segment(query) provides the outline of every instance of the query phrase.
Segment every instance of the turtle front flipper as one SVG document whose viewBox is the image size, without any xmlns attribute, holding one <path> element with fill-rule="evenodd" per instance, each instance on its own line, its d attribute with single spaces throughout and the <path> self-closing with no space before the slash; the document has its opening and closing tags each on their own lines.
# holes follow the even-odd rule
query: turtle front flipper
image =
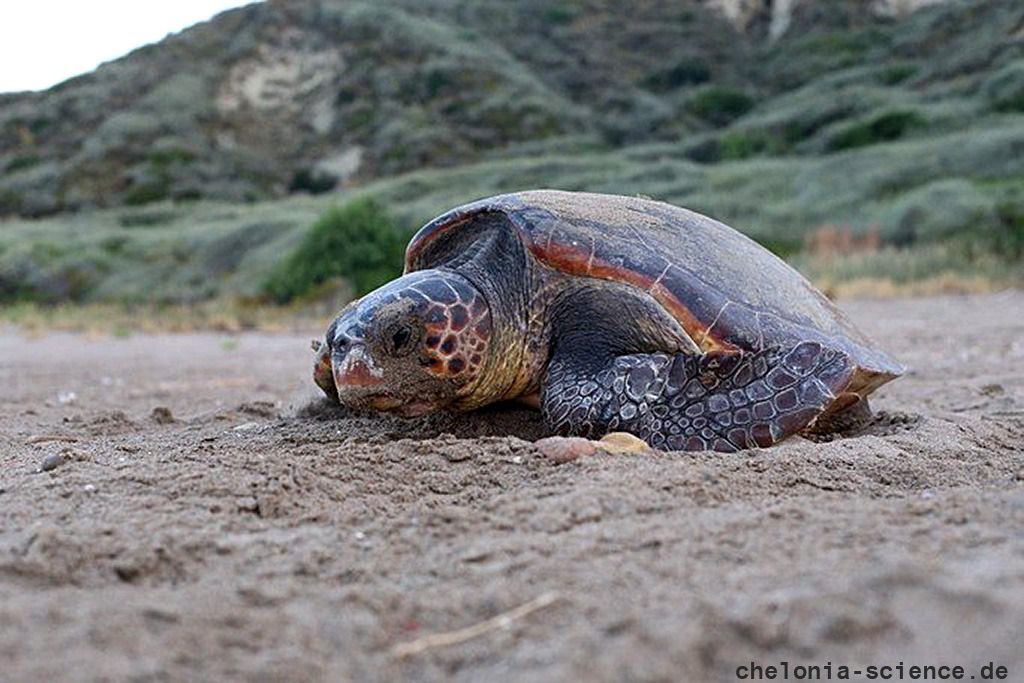
<svg viewBox="0 0 1024 683">
<path fill-rule="evenodd" d="M 596 436 L 612 430 L 633 433 L 655 447 L 670 450 L 712 450 L 729 452 L 756 446 L 767 447 L 811 425 L 848 385 L 855 369 L 849 355 L 811 340 L 786 347 L 772 347 L 759 351 L 711 352 L 703 354 L 675 353 L 628 354 L 602 359 L 573 344 L 562 345 L 550 362 L 541 395 L 542 413 L 550 428 L 562 434 Z"/>
</svg>

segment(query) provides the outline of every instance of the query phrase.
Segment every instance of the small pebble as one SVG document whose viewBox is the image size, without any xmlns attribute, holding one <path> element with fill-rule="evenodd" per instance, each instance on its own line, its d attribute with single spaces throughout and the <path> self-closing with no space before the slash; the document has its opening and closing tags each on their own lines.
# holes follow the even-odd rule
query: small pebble
<svg viewBox="0 0 1024 683">
<path fill-rule="evenodd" d="M 577 459 L 582 456 L 588 456 L 596 452 L 594 442 L 580 437 L 564 437 L 554 436 L 538 440 L 535 445 L 542 454 L 555 464 L 563 464 Z"/>
<path fill-rule="evenodd" d="M 650 446 L 646 442 L 632 434 L 624 432 L 612 432 L 603 436 L 598 443 L 597 446 L 611 453 L 636 453 L 651 450 Z"/>
<path fill-rule="evenodd" d="M 997 396 L 1006 393 L 1004 388 L 1001 384 L 995 383 L 987 384 L 980 387 L 980 391 L 984 394 L 990 396 Z"/>
<path fill-rule="evenodd" d="M 156 406 L 151 412 L 151 419 L 159 424 L 169 424 L 174 423 L 175 419 L 170 409 L 164 406 Z"/>
<path fill-rule="evenodd" d="M 39 470 L 41 472 L 51 471 L 64 464 L 65 460 L 63 456 L 59 454 L 52 454 L 44 458 L 40 465 Z"/>
</svg>

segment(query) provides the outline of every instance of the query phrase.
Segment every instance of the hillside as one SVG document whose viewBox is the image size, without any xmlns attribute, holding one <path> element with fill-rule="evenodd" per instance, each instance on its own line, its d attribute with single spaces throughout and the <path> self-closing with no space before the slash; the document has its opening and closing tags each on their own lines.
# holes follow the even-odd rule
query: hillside
<svg viewBox="0 0 1024 683">
<path fill-rule="evenodd" d="M 249 200 L 356 183 L 424 167 L 449 167 L 484 158 L 549 149 L 605 150 L 643 142 L 692 140 L 683 154 L 699 162 L 757 154 L 813 155 L 858 143 L 850 125 L 895 112 L 884 136 L 922 136 L 960 126 L 998 110 L 1019 108 L 1024 8 L 1011 0 L 954 3 L 899 20 L 860 1 L 781 3 L 790 13 L 777 17 L 757 3 L 644 2 L 627 4 L 600 0 L 561 3 L 472 0 L 302 1 L 259 3 L 234 10 L 44 92 L 4 96 L 0 108 L 0 210 L 32 216 L 85 207 L 144 203 L 166 198 Z"/>
<path fill-rule="evenodd" d="M 323 209 L 354 194 L 372 194 L 394 214 L 403 232 L 451 205 L 490 193 L 540 186 L 642 194 L 690 206 L 732 223 L 787 256 L 803 249 L 809 233 L 832 229 L 897 249 L 916 247 L 914 260 L 882 256 L 846 276 L 916 277 L 915 272 L 1015 273 L 1024 238 L 1024 5 L 1014 0 L 928 2 L 698 2 L 582 0 L 558 4 L 493 0 L 275 1 L 235 9 L 45 92 L 0 95 L 0 212 L 11 217 L 0 225 L 0 298 L 48 301 L 109 299 L 191 301 L 223 295 L 258 296 L 267 273 Z"/>
</svg>

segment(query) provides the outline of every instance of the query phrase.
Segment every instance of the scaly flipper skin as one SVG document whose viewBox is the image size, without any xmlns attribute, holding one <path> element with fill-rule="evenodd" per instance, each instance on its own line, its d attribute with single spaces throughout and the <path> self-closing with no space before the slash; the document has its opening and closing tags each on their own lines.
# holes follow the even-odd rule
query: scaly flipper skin
<svg viewBox="0 0 1024 683">
<path fill-rule="evenodd" d="M 540 400 L 547 425 L 559 433 L 592 436 L 615 430 L 632 433 L 656 447 L 671 450 L 712 450 L 730 452 L 756 446 L 767 447 L 807 427 L 849 383 L 855 369 L 847 354 L 808 340 L 787 348 L 773 347 L 758 351 L 714 352 L 703 354 L 633 354 L 616 356 L 595 374 L 592 361 L 576 348 L 555 355 L 550 364 Z"/>
</svg>

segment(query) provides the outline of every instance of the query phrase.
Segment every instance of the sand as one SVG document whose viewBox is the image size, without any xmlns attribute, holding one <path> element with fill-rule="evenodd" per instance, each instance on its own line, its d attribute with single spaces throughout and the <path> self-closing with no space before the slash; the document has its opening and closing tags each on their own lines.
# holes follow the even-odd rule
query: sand
<svg viewBox="0 0 1024 683">
<path fill-rule="evenodd" d="M 535 412 L 513 407 L 490 408 L 474 415 L 413 421 L 349 415 L 320 401 L 310 378 L 309 335 L 209 334 L 91 338 L 57 332 L 30 339 L 12 330 L 0 334 L 0 680 L 163 681 L 194 680 L 539 680 L 736 681 L 738 666 L 850 665 L 851 672 L 872 665 L 963 665 L 969 677 L 990 662 L 1007 667 L 1009 681 L 1024 677 L 1024 291 L 982 296 L 850 302 L 844 306 L 859 324 L 913 371 L 877 393 L 875 422 L 862 433 L 821 444 L 795 438 L 775 448 L 728 454 L 597 454 L 558 466 L 546 460 L 531 442 L 545 434 Z"/>
</svg>

